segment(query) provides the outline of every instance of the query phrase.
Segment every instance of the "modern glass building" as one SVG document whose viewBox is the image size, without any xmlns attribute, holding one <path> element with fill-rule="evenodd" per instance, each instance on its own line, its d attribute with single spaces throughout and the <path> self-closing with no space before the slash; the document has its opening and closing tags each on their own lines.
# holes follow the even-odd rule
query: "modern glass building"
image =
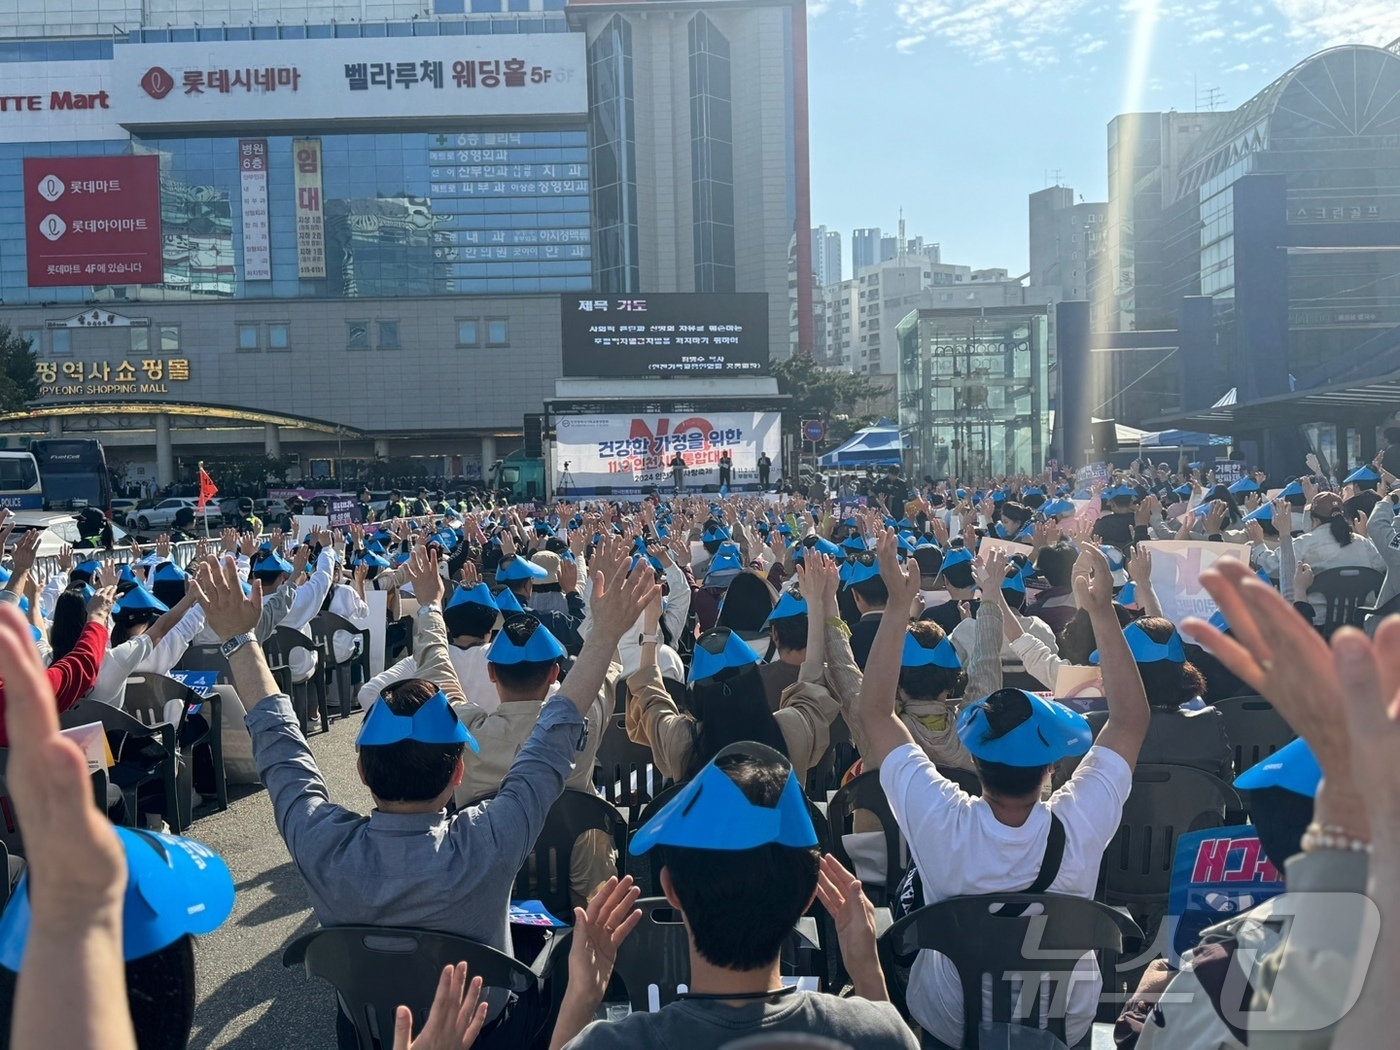
<svg viewBox="0 0 1400 1050">
<path fill-rule="evenodd" d="M 912 312 L 897 327 L 900 361 L 898 380 L 900 426 L 909 436 L 914 463 L 907 465 L 914 475 L 971 477 L 1042 471 L 1049 440 L 1047 345 L 1048 315 L 1045 306 L 1008 306 L 964 309 L 925 309 Z"/>
<path fill-rule="evenodd" d="M 1183 296 L 1207 296 L 1213 301 L 1217 350 L 1208 360 L 1192 361 L 1187 373 L 1162 350 L 1095 354 L 1096 404 L 1104 404 L 1103 415 L 1134 424 L 1209 405 L 1234 389 L 1239 400 L 1284 394 L 1310 373 L 1400 323 L 1400 55 L 1378 47 L 1348 46 L 1320 52 L 1294 67 L 1232 113 L 1156 115 L 1162 129 L 1184 125 L 1193 143 L 1168 163 L 1160 149 L 1144 184 L 1160 205 L 1152 216 L 1150 237 L 1132 240 L 1132 228 L 1114 220 L 1133 211 L 1126 181 L 1110 178 L 1110 255 L 1101 261 L 1092 309 L 1096 332 L 1138 329 L 1175 329 Z M 1151 275 L 1128 301 L 1108 287 L 1125 273 L 1126 260 Z M 1129 118 L 1119 117 L 1110 130 L 1110 175 L 1114 172 L 1112 134 Z"/>
<path fill-rule="evenodd" d="M 38 12 L 1 31 L 0 94 L 26 100 L 0 130 L 0 323 L 26 335 L 40 355 L 40 414 L 0 422 L 10 442 L 71 431 L 102 437 L 112 459 L 162 483 L 189 472 L 199 457 L 260 450 L 299 457 L 307 474 L 374 457 L 431 456 L 433 473 L 472 475 L 521 442 L 523 414 L 540 412 L 561 373 L 559 294 L 583 292 L 768 292 L 772 354 L 787 354 L 789 246 L 800 224 L 796 107 L 806 76 L 794 65 L 792 5 L 753 0 L 697 5 L 651 0 L 565 4 L 562 0 L 437 0 L 430 14 L 410 0 L 285 0 L 274 24 L 250 23 L 231 0 L 93 0 L 90 14 Z"/>
</svg>

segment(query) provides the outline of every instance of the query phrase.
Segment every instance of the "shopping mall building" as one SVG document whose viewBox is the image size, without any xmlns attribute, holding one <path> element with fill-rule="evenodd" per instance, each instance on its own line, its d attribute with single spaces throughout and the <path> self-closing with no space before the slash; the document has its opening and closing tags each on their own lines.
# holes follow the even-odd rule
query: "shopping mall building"
<svg viewBox="0 0 1400 1050">
<path fill-rule="evenodd" d="M 477 0 L 73 0 L 1 26 L 0 109 L 0 320 L 37 348 L 41 393 L 36 412 L 0 421 L 10 447 L 36 435 L 98 436 L 129 473 L 166 482 L 188 474 L 198 458 L 260 451 L 298 457 L 304 474 L 344 473 L 371 457 L 428 457 L 432 473 L 469 476 L 520 444 L 524 414 L 540 412 L 561 374 L 561 304 L 568 293 L 766 292 L 770 357 L 789 353 L 789 315 L 811 315 L 788 297 L 811 283 L 790 278 L 791 259 L 808 258 L 804 10 L 799 0 L 593 2 Z M 665 409 L 664 378 L 651 398 Z"/>
</svg>

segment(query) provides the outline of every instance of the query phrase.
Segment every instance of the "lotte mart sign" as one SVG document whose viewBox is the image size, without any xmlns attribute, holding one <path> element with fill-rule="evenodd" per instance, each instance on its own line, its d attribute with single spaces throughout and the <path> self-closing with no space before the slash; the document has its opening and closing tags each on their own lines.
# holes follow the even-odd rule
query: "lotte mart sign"
<svg viewBox="0 0 1400 1050">
<path fill-rule="evenodd" d="M 23 159 L 24 213 L 29 287 L 156 284 L 163 282 L 159 158 L 153 155 Z"/>
</svg>

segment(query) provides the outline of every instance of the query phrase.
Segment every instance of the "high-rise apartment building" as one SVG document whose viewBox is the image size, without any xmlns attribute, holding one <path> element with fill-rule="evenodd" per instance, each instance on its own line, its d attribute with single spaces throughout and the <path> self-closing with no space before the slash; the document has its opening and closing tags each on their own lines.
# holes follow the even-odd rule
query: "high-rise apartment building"
<svg viewBox="0 0 1400 1050">
<path fill-rule="evenodd" d="M 814 281 L 822 287 L 838 283 L 843 279 L 843 265 L 841 236 L 838 231 L 829 231 L 824 225 L 811 230 L 812 251 L 812 269 Z"/>
<path fill-rule="evenodd" d="M 852 277 L 858 277 L 862 270 L 881 262 L 881 230 L 877 227 L 856 229 L 852 234 Z"/>
</svg>

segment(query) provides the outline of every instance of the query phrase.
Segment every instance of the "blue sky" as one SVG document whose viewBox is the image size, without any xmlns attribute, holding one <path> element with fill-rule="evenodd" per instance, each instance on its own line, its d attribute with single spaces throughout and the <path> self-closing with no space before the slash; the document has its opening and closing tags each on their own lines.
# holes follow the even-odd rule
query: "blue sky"
<svg viewBox="0 0 1400 1050">
<path fill-rule="evenodd" d="M 1338 43 L 1385 44 L 1400 36 L 1400 0 L 947 0 L 809 0 L 812 222 L 842 232 L 845 276 L 850 275 L 850 231 L 874 225 L 893 235 L 902 204 L 909 234 L 943 244 L 943 261 L 1024 272 L 1027 264 L 1027 195 L 1058 180 L 1091 201 L 1106 195 L 1106 124 L 1116 113 L 1133 110 L 1188 110 L 1217 87 L 1222 108 L 1235 108 L 1313 51 Z"/>
</svg>

